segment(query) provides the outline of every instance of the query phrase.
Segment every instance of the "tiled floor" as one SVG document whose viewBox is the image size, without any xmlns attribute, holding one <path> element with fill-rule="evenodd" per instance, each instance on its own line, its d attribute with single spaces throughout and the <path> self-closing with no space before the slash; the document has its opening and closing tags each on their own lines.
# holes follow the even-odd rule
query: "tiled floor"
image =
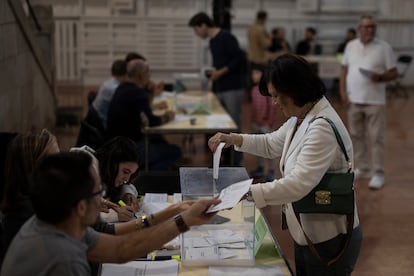
<svg viewBox="0 0 414 276">
<path fill-rule="evenodd" d="M 364 234 L 362 249 L 355 271 L 352 275 L 361 276 L 380 276 L 393 275 L 404 276 L 413 275 L 414 263 L 414 205 L 414 168 L 413 164 L 414 148 L 414 124 L 412 120 L 414 112 L 414 91 L 410 91 L 412 95 L 408 100 L 399 100 L 389 101 L 387 106 L 386 165 L 386 184 L 383 189 L 376 191 L 369 190 L 367 181 L 357 181 L 356 185 L 359 215 Z M 175 135 L 168 138 L 173 142 L 182 145 L 185 156 L 189 157 L 185 166 L 211 166 L 211 154 L 206 150 L 204 136 L 195 136 L 196 154 L 186 145 L 181 144 L 183 136 Z M 58 137 L 62 150 L 67 150 L 75 143 L 78 127 L 56 128 L 55 133 Z M 290 261 L 292 258 L 291 241 L 288 233 L 280 233 L 279 238 L 285 253 Z M 249 106 L 247 100 L 243 107 L 243 124 L 242 128 L 244 132 L 249 131 Z M 256 167 L 256 161 L 254 157 L 245 155 L 244 164 L 248 172 Z M 344 119 L 344 110 L 337 106 L 338 111 Z M 285 119 L 279 116 L 279 123 Z"/>
</svg>

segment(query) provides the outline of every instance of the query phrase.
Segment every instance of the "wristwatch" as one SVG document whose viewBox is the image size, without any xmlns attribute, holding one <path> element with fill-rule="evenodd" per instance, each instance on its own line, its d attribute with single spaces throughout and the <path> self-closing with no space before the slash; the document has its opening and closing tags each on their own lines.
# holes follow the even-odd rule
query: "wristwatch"
<svg viewBox="0 0 414 276">
<path fill-rule="evenodd" d="M 186 224 L 181 215 L 182 214 L 179 214 L 174 217 L 174 222 L 175 220 L 176 225 L 180 232 L 181 233 L 187 232 L 189 229 L 188 225 Z"/>
</svg>

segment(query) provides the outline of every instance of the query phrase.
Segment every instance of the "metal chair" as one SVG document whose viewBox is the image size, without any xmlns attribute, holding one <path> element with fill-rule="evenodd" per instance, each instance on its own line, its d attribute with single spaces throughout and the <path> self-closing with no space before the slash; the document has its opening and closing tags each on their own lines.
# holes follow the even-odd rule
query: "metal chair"
<svg viewBox="0 0 414 276">
<path fill-rule="evenodd" d="M 397 67 L 399 74 L 398 78 L 387 85 L 387 96 L 390 98 L 403 98 L 407 99 L 409 96 L 407 91 L 405 87 L 401 85 L 401 81 L 405 76 L 408 69 L 412 61 L 412 56 L 410 55 L 400 55 L 397 60 Z"/>
</svg>

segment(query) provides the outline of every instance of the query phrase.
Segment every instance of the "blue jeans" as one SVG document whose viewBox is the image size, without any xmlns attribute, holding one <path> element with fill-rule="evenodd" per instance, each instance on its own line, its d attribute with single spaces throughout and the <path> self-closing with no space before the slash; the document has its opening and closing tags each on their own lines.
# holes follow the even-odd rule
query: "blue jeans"
<svg viewBox="0 0 414 276">
<path fill-rule="evenodd" d="M 313 255 L 308 246 L 302 246 L 295 243 L 294 247 L 295 251 L 295 258 L 296 276 L 312 276 L 316 275 L 321 276 L 346 276 L 351 275 L 359 255 L 362 239 L 362 231 L 359 225 L 353 231 L 351 239 L 347 248 L 341 258 L 334 264 L 329 267 L 322 263 Z M 341 234 L 336 237 L 327 241 L 316 244 L 314 244 L 316 249 L 323 260 L 329 260 L 337 256 L 342 248 L 346 238 L 346 234 Z"/>
</svg>

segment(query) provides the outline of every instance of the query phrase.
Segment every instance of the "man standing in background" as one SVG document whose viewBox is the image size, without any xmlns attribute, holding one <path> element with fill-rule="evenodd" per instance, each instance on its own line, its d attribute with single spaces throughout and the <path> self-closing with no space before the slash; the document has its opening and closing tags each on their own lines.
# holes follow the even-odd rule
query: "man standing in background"
<svg viewBox="0 0 414 276">
<path fill-rule="evenodd" d="M 213 82 L 213 91 L 223 106 L 230 115 L 240 129 L 241 123 L 240 115 L 244 91 L 243 86 L 243 80 L 245 72 L 245 61 L 244 52 L 240 49 L 239 44 L 235 36 L 230 33 L 215 26 L 211 18 L 205 12 L 200 12 L 193 16 L 189 21 L 188 25 L 193 28 L 196 35 L 203 39 L 210 39 L 209 44 L 215 70 L 212 71 L 208 79 Z M 241 166 L 242 156 L 241 152 L 234 152 L 234 166 Z M 228 165 L 231 160 L 227 150 L 223 164 Z"/>
<path fill-rule="evenodd" d="M 393 51 L 389 44 L 375 37 L 376 31 L 376 23 L 371 16 L 363 15 L 360 19 L 358 28 L 359 34 L 359 39 L 352 40 L 346 46 L 342 63 L 342 69 L 340 79 L 340 94 L 343 104 L 349 106 L 348 113 L 349 130 L 354 143 L 355 175 L 356 178 L 367 178 L 371 177 L 369 184 L 370 189 L 379 189 L 383 187 L 384 183 L 384 149 L 386 113 L 385 105 L 386 101 L 385 86 L 387 81 L 394 80 L 398 75 Z M 371 147 L 371 168 L 368 158 L 368 141 Z"/>
<path fill-rule="evenodd" d="M 268 49 L 272 44 L 272 40 L 265 27 L 265 24 L 267 20 L 267 13 L 264 11 L 259 11 L 257 14 L 255 23 L 249 27 L 247 31 L 248 45 L 248 60 L 252 66 L 252 64 L 257 64 L 266 65 L 268 61 L 268 54 L 267 56 Z"/>
</svg>

